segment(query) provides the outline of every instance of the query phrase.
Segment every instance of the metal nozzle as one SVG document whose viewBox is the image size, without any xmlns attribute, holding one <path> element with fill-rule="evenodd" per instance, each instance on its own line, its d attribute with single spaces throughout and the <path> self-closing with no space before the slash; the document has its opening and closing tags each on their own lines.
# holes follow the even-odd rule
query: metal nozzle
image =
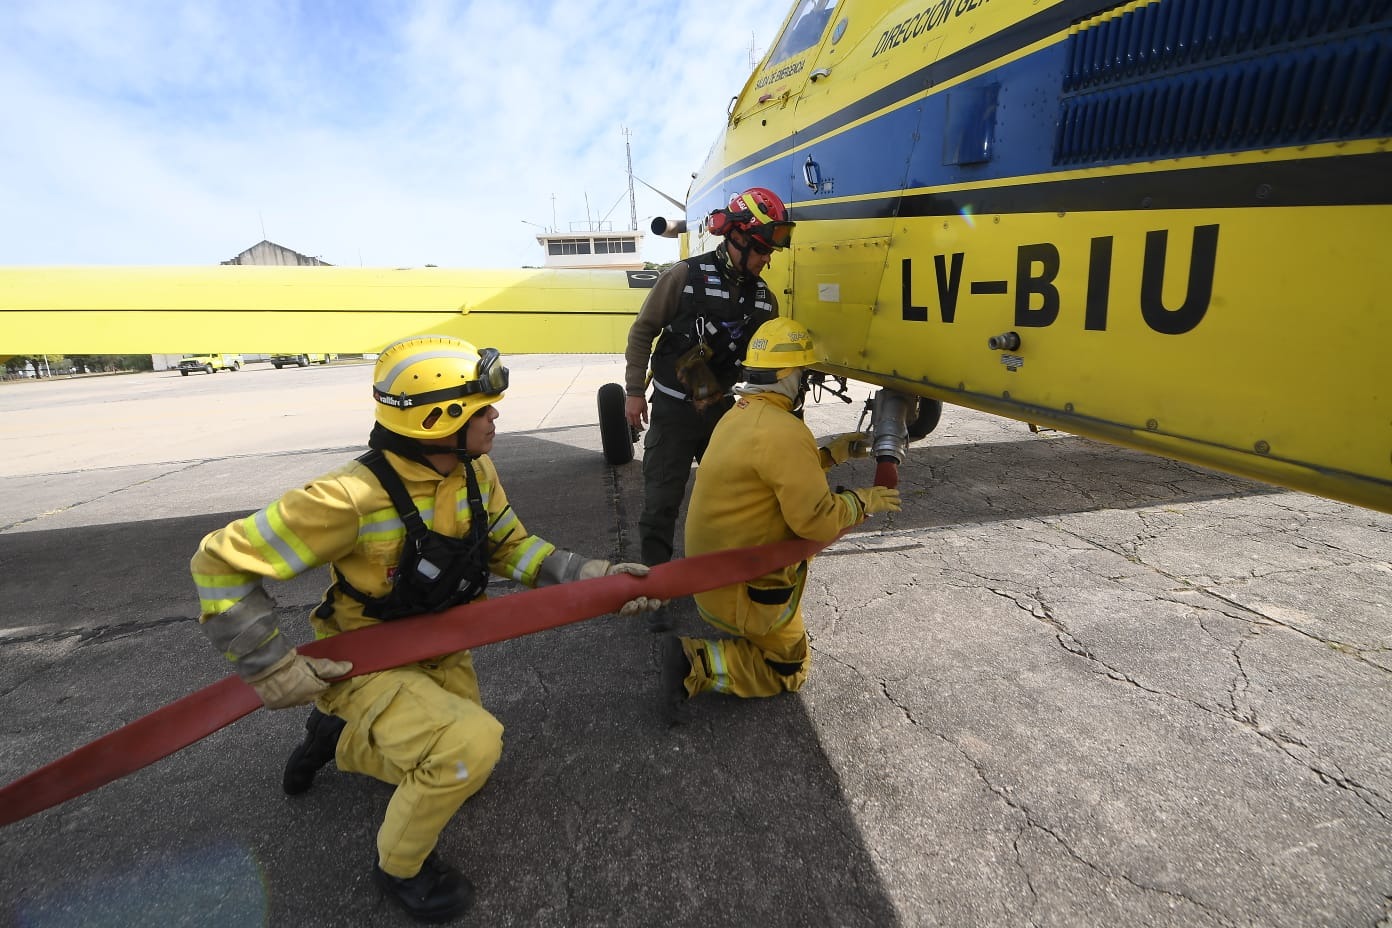
<svg viewBox="0 0 1392 928">
<path fill-rule="evenodd" d="M 871 433 L 872 437 L 871 454 L 879 461 L 891 460 L 896 464 L 902 462 L 905 456 L 908 443 L 908 423 L 911 411 L 916 410 L 917 398 L 885 389 L 877 392 L 874 399 L 871 417 Z"/>
<path fill-rule="evenodd" d="M 669 220 L 660 216 L 654 218 L 651 223 L 651 231 L 658 236 L 670 238 L 676 238 L 687 232 L 687 224 L 685 219 Z"/>
<path fill-rule="evenodd" d="M 1012 331 L 988 338 L 988 348 L 992 350 L 1007 351 L 1011 351 L 1018 350 L 1021 342 L 1018 333 Z"/>
</svg>

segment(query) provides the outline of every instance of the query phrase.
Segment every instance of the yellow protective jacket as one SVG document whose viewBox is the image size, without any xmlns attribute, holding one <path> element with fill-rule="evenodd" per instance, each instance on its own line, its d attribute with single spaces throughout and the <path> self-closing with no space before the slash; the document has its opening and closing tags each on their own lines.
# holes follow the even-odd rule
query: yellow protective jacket
<svg viewBox="0 0 1392 928">
<path fill-rule="evenodd" d="M 719 550 L 770 543 L 799 537 L 827 542 L 864 517 L 860 506 L 851 492 L 833 493 L 828 486 L 816 441 L 804 422 L 791 413 L 792 400 L 778 393 L 763 393 L 739 397 L 733 407 L 719 420 L 700 463 L 686 519 L 685 551 L 688 556 Z M 800 565 L 792 565 L 761 577 L 749 585 L 765 589 L 792 587 L 798 582 Z"/>
<path fill-rule="evenodd" d="M 261 587 L 262 578 L 288 579 L 327 563 L 356 589 L 375 598 L 387 595 L 405 543 L 406 531 L 385 490 L 366 466 L 355 460 L 286 494 L 267 507 L 204 537 L 190 566 L 199 594 L 202 621 L 211 623 Z M 490 521 L 491 572 L 535 586 L 538 568 L 556 546 L 528 533 L 510 507 L 493 463 L 485 454 L 473 461 L 483 502 Z M 463 464 L 444 477 L 431 467 L 386 451 L 385 457 L 401 478 L 427 526 L 439 533 L 461 538 L 468 534 L 471 520 Z M 361 603 L 332 589 L 332 608 L 318 610 L 312 620 L 319 638 L 379 622 L 364 615 Z"/>
</svg>

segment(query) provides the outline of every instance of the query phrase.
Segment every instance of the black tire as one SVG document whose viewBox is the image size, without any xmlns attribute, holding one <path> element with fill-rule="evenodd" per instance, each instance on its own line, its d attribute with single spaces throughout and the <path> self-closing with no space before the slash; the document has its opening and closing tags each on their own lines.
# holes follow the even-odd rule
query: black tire
<svg viewBox="0 0 1392 928">
<path fill-rule="evenodd" d="M 918 403 L 918 412 L 913 421 L 909 423 L 907 429 L 908 435 L 911 440 L 918 440 L 927 436 L 938 426 L 942 413 L 943 405 L 941 401 L 925 397 L 920 397 Z"/>
<path fill-rule="evenodd" d="M 188 376 L 189 372 L 188 370 L 184 369 L 180 369 L 180 372 L 181 376 Z"/>
<path fill-rule="evenodd" d="M 204 372 L 211 375 L 215 372 L 214 367 L 210 364 L 206 364 L 204 367 Z"/>
<path fill-rule="evenodd" d="M 278 370 L 282 368 L 282 364 L 278 362 L 273 362 L 273 364 L 274 368 Z"/>
<path fill-rule="evenodd" d="M 598 415 L 603 452 L 607 462 L 612 465 L 622 465 L 634 459 L 634 438 L 625 415 L 625 392 L 623 386 L 616 383 L 609 383 L 600 387 L 597 394 Z"/>
<path fill-rule="evenodd" d="M 307 357 L 302 355 L 297 360 L 297 365 L 302 368 L 308 366 L 308 361 Z"/>
</svg>

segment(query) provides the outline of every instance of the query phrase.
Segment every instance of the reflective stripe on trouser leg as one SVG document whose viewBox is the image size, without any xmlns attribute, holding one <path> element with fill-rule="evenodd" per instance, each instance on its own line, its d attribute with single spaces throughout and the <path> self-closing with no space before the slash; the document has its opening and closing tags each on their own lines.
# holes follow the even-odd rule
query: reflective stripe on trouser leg
<svg viewBox="0 0 1392 928">
<path fill-rule="evenodd" d="M 688 691 L 695 694 L 705 691 L 722 692 L 745 698 L 770 696 L 800 689 L 807 677 L 810 666 L 810 649 L 800 609 L 795 607 L 792 617 L 769 632 L 725 639 L 682 639 L 692 666 L 687 682 Z M 783 669 L 797 668 L 792 674 L 786 674 L 770 665 L 770 661 L 785 665 Z"/>
<path fill-rule="evenodd" d="M 386 873 L 403 878 L 415 875 L 438 841 L 439 834 L 460 806 L 484 785 L 501 755 L 503 726 L 479 704 L 477 684 L 468 655 L 453 655 L 435 669 L 418 664 L 353 679 L 327 701 L 326 709 L 348 721 L 336 753 L 341 770 L 367 774 L 396 786 L 377 836 L 379 864 Z"/>
</svg>

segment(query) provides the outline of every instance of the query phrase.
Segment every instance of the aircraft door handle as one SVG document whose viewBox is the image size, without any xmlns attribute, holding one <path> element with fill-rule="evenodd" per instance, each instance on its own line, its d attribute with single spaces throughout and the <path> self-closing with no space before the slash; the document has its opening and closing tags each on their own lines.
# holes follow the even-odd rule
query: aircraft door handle
<svg viewBox="0 0 1392 928">
<path fill-rule="evenodd" d="M 822 177 L 820 167 L 816 161 L 809 155 L 803 166 L 803 170 L 805 182 L 809 189 L 816 190 L 820 188 L 822 181 Z"/>
</svg>

